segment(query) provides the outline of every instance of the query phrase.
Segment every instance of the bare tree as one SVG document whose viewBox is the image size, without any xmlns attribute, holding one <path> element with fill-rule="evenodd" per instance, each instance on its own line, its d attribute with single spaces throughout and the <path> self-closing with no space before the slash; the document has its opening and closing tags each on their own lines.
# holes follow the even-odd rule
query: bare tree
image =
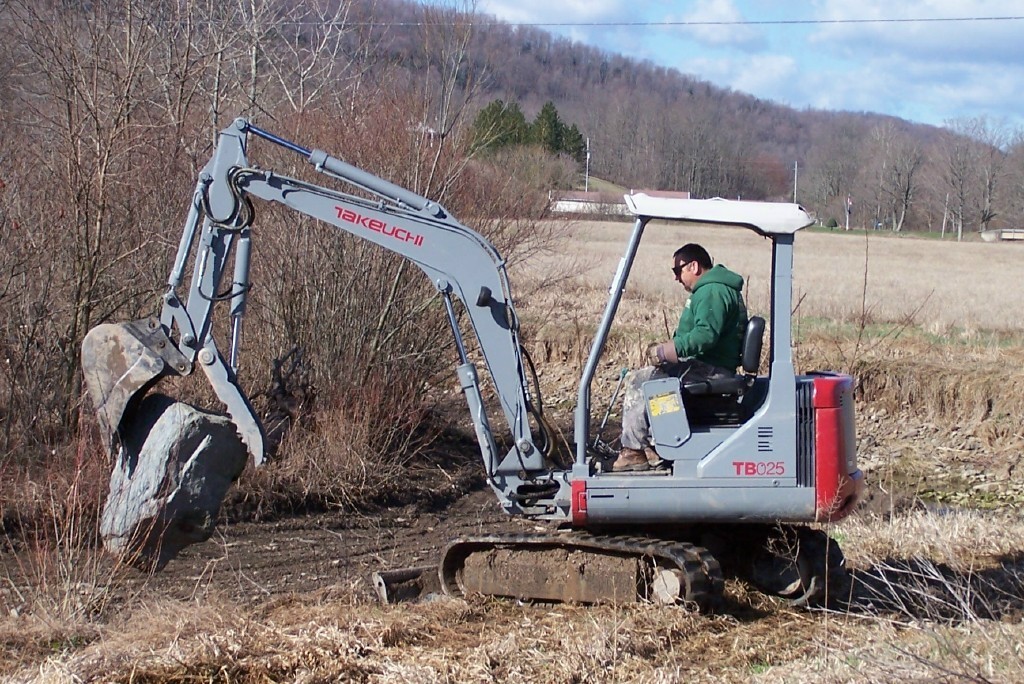
<svg viewBox="0 0 1024 684">
<path fill-rule="evenodd" d="M 265 73 L 264 43 L 277 27 L 276 21 L 282 6 L 282 0 L 235 0 L 232 4 L 214 0 L 193 0 L 187 4 L 185 15 L 189 23 L 188 33 L 197 61 L 187 69 L 189 78 L 199 79 L 201 93 L 208 99 L 211 136 L 225 125 L 224 112 L 231 118 L 242 115 L 251 117 L 267 111 L 262 98 L 269 81 L 269 74 Z"/>
<path fill-rule="evenodd" d="M 893 122 L 887 122 L 874 128 L 871 135 L 876 147 L 875 156 L 879 167 L 876 200 L 877 213 L 876 220 L 887 223 L 893 232 L 900 232 L 903 228 L 907 214 L 913 204 L 917 186 L 917 176 L 924 162 L 924 155 L 919 144 L 897 128 Z"/>
<path fill-rule="evenodd" d="M 79 394 L 79 343 L 90 326 L 113 311 L 140 301 L 140 284 L 127 276 L 137 270 L 140 258 L 151 240 L 140 212 L 146 204 L 146 194 L 140 191 L 137 163 L 145 157 L 151 95 L 144 78 L 155 35 L 142 29 L 147 15 L 134 2 L 97 2 L 78 10 L 19 0 L 10 5 L 17 32 L 12 37 L 23 60 L 17 86 L 21 97 L 22 151 L 31 161 L 17 180 L 23 200 L 19 220 L 41 229 L 31 231 L 32 238 L 41 240 L 27 267 L 26 288 L 17 293 L 31 319 L 36 341 L 45 340 L 44 348 L 25 348 L 18 361 L 33 369 L 34 382 L 19 388 L 40 409 L 32 412 L 35 420 L 72 421 Z"/>
<path fill-rule="evenodd" d="M 1007 213 L 1014 217 L 1015 227 L 1021 227 L 1024 223 L 1024 129 L 1017 129 L 1011 136 L 1007 154 Z"/>
<path fill-rule="evenodd" d="M 351 1 L 333 2 L 326 0 L 312 0 L 290 7 L 287 15 L 279 20 L 281 31 L 275 49 L 275 58 L 267 62 L 289 106 L 300 115 L 322 95 L 325 89 L 337 86 L 339 71 L 353 71 L 353 63 L 343 59 L 344 40 L 354 29 L 349 23 L 349 16 L 352 5 Z"/>
<path fill-rule="evenodd" d="M 431 193 L 443 198 L 450 192 L 463 168 L 445 168 L 441 163 L 443 154 L 452 152 L 445 147 L 453 142 L 452 137 L 457 128 L 468 128 L 466 117 L 467 108 L 480 94 L 488 74 L 487 61 L 473 55 L 476 0 L 450 0 L 450 5 L 423 7 L 423 20 L 420 27 L 420 43 L 428 78 L 422 80 L 420 121 L 409 122 L 414 132 L 413 149 L 417 159 L 427 159 L 423 174 L 414 179 L 413 187 L 424 193 Z"/>
<path fill-rule="evenodd" d="M 811 148 L 806 159 L 806 170 L 801 169 L 810 189 L 807 199 L 809 205 L 819 208 L 819 213 L 828 209 L 841 214 L 846 208 L 839 205 L 854 191 L 857 174 L 862 163 L 863 131 L 850 124 L 843 124 Z"/>
<path fill-rule="evenodd" d="M 901 138 L 894 145 L 892 152 L 892 164 L 886 191 L 889 197 L 890 214 L 892 230 L 898 232 L 902 231 L 908 213 L 913 205 L 917 189 L 917 176 L 924 162 L 924 155 L 919 144 L 912 140 Z"/>
<path fill-rule="evenodd" d="M 964 224 L 967 217 L 972 188 L 971 177 L 973 166 L 972 142 L 956 135 L 947 135 L 943 151 L 943 180 L 948 196 L 946 203 L 949 217 L 956 232 L 958 242 L 962 240 Z"/>
<path fill-rule="evenodd" d="M 943 148 L 945 169 L 944 178 L 950 197 L 950 212 L 957 230 L 958 240 L 962 239 L 962 232 L 968 221 L 976 226 L 978 231 L 984 231 L 998 214 L 999 190 L 1004 179 L 1006 158 L 1004 148 L 1010 140 L 1006 124 L 991 121 L 983 116 L 974 118 L 958 119 L 947 122 L 948 134 Z"/>
</svg>

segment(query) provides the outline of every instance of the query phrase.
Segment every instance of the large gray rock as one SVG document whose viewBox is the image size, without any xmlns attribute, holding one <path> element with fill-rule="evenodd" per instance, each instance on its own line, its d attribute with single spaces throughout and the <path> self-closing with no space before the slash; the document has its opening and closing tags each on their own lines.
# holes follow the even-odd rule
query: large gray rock
<svg viewBox="0 0 1024 684">
<path fill-rule="evenodd" d="M 144 398 L 128 426 L 122 425 L 122 445 L 111 476 L 109 492 L 101 518 L 100 531 L 106 549 L 134 566 L 160 570 L 186 546 L 207 540 L 212 534 L 220 507 L 229 487 L 244 468 L 248 454 L 230 419 L 200 410 L 156 393 Z"/>
</svg>

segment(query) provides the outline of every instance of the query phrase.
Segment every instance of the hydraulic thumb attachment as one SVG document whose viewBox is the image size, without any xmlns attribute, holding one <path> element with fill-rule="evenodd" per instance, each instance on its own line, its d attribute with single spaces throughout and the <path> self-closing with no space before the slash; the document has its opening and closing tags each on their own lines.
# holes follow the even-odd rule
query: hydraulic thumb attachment
<svg viewBox="0 0 1024 684">
<path fill-rule="evenodd" d="M 113 473 L 100 527 L 105 546 L 128 562 L 145 567 L 161 567 L 185 545 L 205 540 L 212 532 L 225 493 L 244 468 L 247 451 L 257 466 L 264 462 L 264 433 L 258 417 L 236 378 L 238 351 L 249 286 L 251 201 L 240 194 L 234 179 L 237 169 L 247 167 L 244 128 L 236 124 L 223 131 L 214 154 L 202 171 L 196 185 L 159 317 L 123 323 L 106 323 L 91 329 L 83 340 L 81 355 L 85 386 L 95 408 L 101 439 L 113 458 Z M 163 377 L 189 375 L 200 367 L 227 413 L 226 417 L 150 392 Z M 219 302 L 229 305 L 231 349 L 226 359 L 215 341 L 212 313 Z M 193 264 L 192 279 L 180 294 L 187 264 Z M 228 275 L 232 282 L 226 289 L 221 285 Z"/>
<path fill-rule="evenodd" d="M 91 330 L 83 341 L 82 358 L 86 387 L 93 400 L 102 439 L 114 458 L 109 490 L 99 526 L 105 547 L 130 564 L 146 569 L 160 569 L 185 546 L 210 538 L 224 495 L 245 466 L 246 450 L 235 422 L 158 394 L 146 394 L 161 377 L 173 374 L 188 375 L 194 364 L 180 352 L 156 318 L 117 324 L 103 324 Z M 254 417 L 249 422 L 249 431 L 262 438 Z M 240 391 L 230 401 L 246 401 Z"/>
</svg>

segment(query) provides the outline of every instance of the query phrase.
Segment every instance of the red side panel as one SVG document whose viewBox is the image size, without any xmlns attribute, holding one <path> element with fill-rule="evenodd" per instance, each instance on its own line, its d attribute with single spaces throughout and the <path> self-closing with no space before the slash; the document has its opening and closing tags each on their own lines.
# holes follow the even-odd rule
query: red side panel
<svg viewBox="0 0 1024 684">
<path fill-rule="evenodd" d="M 583 480 L 575 480 L 571 482 L 571 522 L 574 527 L 584 527 L 587 521 L 587 503 L 586 482 Z"/>
<path fill-rule="evenodd" d="M 853 406 L 853 382 L 851 376 L 835 374 L 815 377 L 813 405 L 815 410 L 816 518 L 819 522 L 839 520 L 850 512 L 864 489 L 863 474 L 856 468 L 855 441 L 855 424 Z"/>
<path fill-rule="evenodd" d="M 844 462 L 841 445 L 840 409 L 832 408 L 818 408 L 815 413 L 816 434 L 815 439 L 816 469 L 816 508 L 818 517 L 836 501 L 843 471 Z"/>
</svg>

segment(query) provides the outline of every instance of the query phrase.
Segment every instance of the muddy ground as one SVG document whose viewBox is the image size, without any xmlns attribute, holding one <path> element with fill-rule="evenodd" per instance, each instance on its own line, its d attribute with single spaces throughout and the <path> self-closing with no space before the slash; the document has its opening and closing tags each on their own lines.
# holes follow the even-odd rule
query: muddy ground
<svg viewBox="0 0 1024 684">
<path fill-rule="evenodd" d="M 469 433 L 458 429 L 410 464 L 397 499 L 363 502 L 358 509 L 266 511 L 235 491 L 226 504 L 211 540 L 187 548 L 161 571 L 147 572 L 108 565 L 119 591 L 130 597 L 141 593 L 178 600 L 211 595 L 252 605 L 280 596 L 339 588 L 356 601 L 376 602 L 371 575 L 377 571 L 435 563 L 445 545 L 455 538 L 481 534 L 554 530 L 555 526 L 505 515 L 483 476 L 477 448 Z M 1024 468 L 1016 467 L 1024 455 L 1017 449 L 996 454 L 978 444 L 968 431 L 941 429 L 928 421 L 887 416 L 885 411 L 862 405 L 858 418 L 860 466 L 866 470 L 869 487 L 854 516 L 865 521 L 883 521 L 909 512 L 984 508 L 1014 511 L 1024 499 Z M 5 555 L 4 565 L 10 578 L 21 574 L 24 544 L 19 544 L 19 553 Z M 854 559 L 849 563 L 862 588 L 873 580 L 875 569 Z M 1004 604 L 1004 614 L 1024 613 L 1024 600 Z M 1014 568 L 1022 563 L 1017 556 L 1003 559 Z M 842 537 L 847 533 L 833 531 L 833 536 Z"/>
<path fill-rule="evenodd" d="M 448 540 L 461 535 L 536 529 L 538 525 L 502 514 L 483 478 L 470 441 L 437 449 L 409 467 L 409 490 L 428 493 L 402 505 L 390 500 L 360 511 L 306 511 L 260 519 L 243 500 L 233 500 L 211 541 L 188 548 L 160 573 L 149 575 L 131 570 L 79 574 L 78 596 L 95 601 L 104 619 L 69 630 L 40 631 L 23 615 L 0 620 L 0 681 L 93 681 L 514 682 L 833 681 L 1018 681 L 1024 670 L 1019 645 L 1024 637 L 1024 547 L 1012 540 L 994 553 L 991 539 L 970 539 L 998 535 L 1000 520 L 1013 520 L 1005 504 L 992 513 L 993 526 L 952 531 L 964 548 L 976 547 L 985 560 L 952 565 L 946 556 L 880 538 L 896 554 L 855 554 L 851 565 L 860 588 L 859 603 L 842 612 L 806 612 L 750 592 L 741 582 L 726 582 L 727 602 L 711 616 L 653 606 L 615 607 L 550 606 L 481 599 L 379 606 L 369 578 L 374 570 L 429 563 Z M 862 449 L 874 494 L 856 516 L 861 522 L 831 531 L 848 548 L 863 546 L 865 536 L 885 536 L 891 521 L 927 508 L 905 477 L 896 492 L 893 463 L 912 460 L 907 440 L 931 454 L 935 443 L 953 444 L 949 434 L 926 423 L 888 422 L 870 409 L 862 411 L 861 425 L 873 433 Z M 12 589 L 24 567 L 4 553 L 7 585 L 0 588 L 6 608 L 18 603 Z M 999 478 L 999 491 L 1019 488 L 1013 478 Z M 927 487 L 943 489 L 942 477 L 932 477 Z M 1020 540 L 1021 521 L 1007 533 Z M 964 549 L 951 549 L 951 556 L 964 558 Z"/>
<path fill-rule="evenodd" d="M 267 522 L 224 522 L 209 542 L 189 548 L 149 580 L 153 588 L 172 596 L 184 597 L 198 590 L 214 590 L 240 601 L 261 600 L 281 593 L 308 592 L 337 584 L 351 590 L 361 599 L 375 599 L 369 575 L 374 571 L 427 564 L 436 558 L 447 542 L 456 537 L 476 534 L 535 529 L 538 525 L 503 514 L 492 492 L 475 472 L 475 464 L 462 461 L 453 472 L 426 472 L 415 475 L 421 483 L 451 488 L 450 503 L 437 503 L 424 507 L 412 504 L 394 508 L 382 506 L 356 512 L 325 511 L 297 514 Z"/>
</svg>

